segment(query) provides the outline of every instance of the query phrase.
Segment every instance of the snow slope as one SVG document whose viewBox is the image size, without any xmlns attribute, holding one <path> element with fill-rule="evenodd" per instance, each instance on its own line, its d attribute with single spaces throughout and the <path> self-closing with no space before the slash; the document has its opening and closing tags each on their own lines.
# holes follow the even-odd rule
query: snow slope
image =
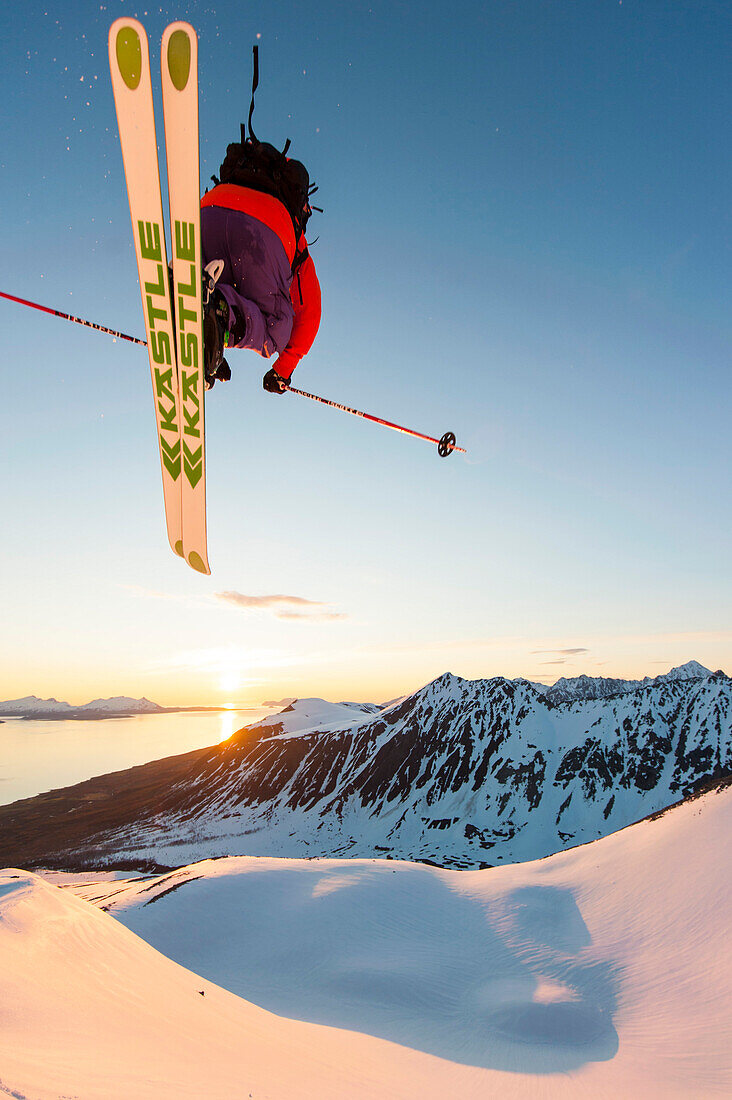
<svg viewBox="0 0 732 1100">
<path fill-rule="evenodd" d="M 263 1098 L 341 1100 L 345 1096 L 408 1096 L 404 1081 L 427 1082 L 429 1069 L 417 1055 L 365 1037 L 278 1018 L 174 964 L 96 908 L 28 873 L 10 870 L 0 873 L 0 1094 L 22 1100 L 131 1100 Z M 402 1086 L 383 1092 L 383 1057 Z M 449 1065 L 442 1070 L 443 1080 L 449 1079 Z"/>
<path fill-rule="evenodd" d="M 732 820 L 732 789 L 726 787 L 592 844 L 531 864 L 467 872 L 372 860 L 223 859 L 137 882 L 95 882 L 59 890 L 24 872 L 5 872 L 0 883 L 0 1006 L 12 1006 L 0 1029 L 0 1092 L 36 1099 L 207 1096 L 280 1100 L 500 1098 L 688 1098 L 727 1097 L 732 1089 L 732 954 L 728 945 L 732 876 L 724 854 Z M 119 919 L 99 911 L 82 898 L 93 899 Z"/>
</svg>

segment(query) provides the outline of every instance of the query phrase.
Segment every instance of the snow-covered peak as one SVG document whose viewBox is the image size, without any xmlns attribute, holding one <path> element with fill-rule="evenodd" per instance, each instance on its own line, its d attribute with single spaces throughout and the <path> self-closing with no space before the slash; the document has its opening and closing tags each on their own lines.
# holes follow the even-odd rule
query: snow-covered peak
<svg viewBox="0 0 732 1100">
<path fill-rule="evenodd" d="M 309 732 L 322 732 L 347 728 L 373 717 L 375 708 L 370 704 L 358 704 L 350 702 L 334 703 L 315 697 L 309 698 L 297 698 L 281 711 L 245 728 L 266 735 L 279 737 L 305 734 Z"/>
<path fill-rule="evenodd" d="M 554 703 L 585 699 L 599 699 L 632 691 L 658 684 L 711 677 L 712 673 L 697 661 L 693 660 L 656 677 L 646 677 L 642 680 L 632 680 L 602 677 L 591 677 L 585 674 L 570 678 L 562 677 L 549 687 L 539 688 L 540 693 Z"/>
<path fill-rule="evenodd" d="M 53 711 L 61 712 L 73 709 L 68 702 L 59 701 L 54 698 L 44 699 L 32 695 L 21 698 L 0 702 L 0 715 L 10 716 L 31 714 L 35 712 L 42 712 L 47 713 Z"/>
<path fill-rule="evenodd" d="M 695 660 L 691 660 L 682 665 L 671 669 L 668 673 L 660 675 L 654 679 L 657 681 L 670 681 L 691 679 L 698 678 L 705 678 L 711 676 L 712 672 Z"/>
<path fill-rule="evenodd" d="M 552 702 L 565 702 L 581 699 L 598 699 L 635 690 L 643 686 L 642 681 L 600 677 L 591 677 L 584 674 L 572 678 L 561 677 L 553 686 L 540 689 L 543 695 Z"/>
<path fill-rule="evenodd" d="M 307 719 L 309 724 L 321 722 L 331 722 L 342 717 L 349 718 L 354 717 L 354 711 L 358 711 L 358 717 L 367 711 L 361 710 L 360 705 L 348 702 L 332 703 L 317 697 L 297 698 L 279 713 L 275 718 L 279 719 L 286 715 L 293 715 L 297 721 Z"/>
<path fill-rule="evenodd" d="M 120 696 L 104 699 L 96 699 L 76 709 L 83 711 L 107 712 L 116 713 L 148 713 L 157 712 L 163 709 L 157 704 L 144 697 L 137 699 L 130 697 Z"/>
</svg>

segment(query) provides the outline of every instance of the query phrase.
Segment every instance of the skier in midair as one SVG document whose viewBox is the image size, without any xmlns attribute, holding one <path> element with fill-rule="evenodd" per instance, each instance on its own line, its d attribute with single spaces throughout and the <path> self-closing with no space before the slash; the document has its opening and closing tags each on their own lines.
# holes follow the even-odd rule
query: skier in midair
<svg viewBox="0 0 732 1100">
<path fill-rule="evenodd" d="M 231 377 L 224 355 L 225 347 L 249 348 L 266 358 L 278 355 L 274 365 L 264 376 L 263 387 L 270 392 L 283 393 L 295 368 L 314 343 L 321 317 L 321 290 L 303 232 L 297 237 L 297 228 L 284 203 L 272 195 L 251 187 L 221 182 L 206 194 L 202 200 L 201 231 L 204 266 L 217 259 L 225 262 L 204 318 L 204 345 L 207 383 Z M 300 164 L 289 160 L 291 167 Z"/>
<path fill-rule="evenodd" d="M 277 355 L 274 365 L 264 376 L 263 387 L 271 393 L 284 393 L 297 363 L 311 348 L 320 324 L 321 308 L 320 287 L 305 236 L 305 228 L 312 209 L 309 199 L 317 188 L 310 185 L 309 174 L 301 162 L 287 157 L 289 139 L 281 152 L 268 143 L 259 142 L 252 128 L 254 95 L 258 82 L 258 52 L 255 46 L 252 97 L 248 119 L 249 137 L 242 123 L 240 143 L 230 144 L 213 188 L 202 198 L 201 225 L 203 264 L 211 269 L 212 261 L 223 260 L 223 268 L 204 310 L 204 356 L 207 387 L 230 377 L 230 369 L 223 356 L 225 347 L 250 348 L 266 358 Z"/>
</svg>

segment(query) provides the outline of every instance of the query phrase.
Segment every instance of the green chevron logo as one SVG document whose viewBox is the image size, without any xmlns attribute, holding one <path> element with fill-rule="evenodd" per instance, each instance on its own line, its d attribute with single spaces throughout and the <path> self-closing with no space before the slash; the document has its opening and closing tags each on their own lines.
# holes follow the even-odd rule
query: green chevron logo
<svg viewBox="0 0 732 1100">
<path fill-rule="evenodd" d="M 169 444 L 163 436 L 160 436 L 160 443 L 163 465 L 174 481 L 177 480 L 181 470 L 181 446 L 179 437 L 173 444 Z"/>
<path fill-rule="evenodd" d="M 203 448 L 201 444 L 196 450 L 192 450 L 183 443 L 183 467 L 185 475 L 192 488 L 195 488 L 203 474 Z"/>
</svg>

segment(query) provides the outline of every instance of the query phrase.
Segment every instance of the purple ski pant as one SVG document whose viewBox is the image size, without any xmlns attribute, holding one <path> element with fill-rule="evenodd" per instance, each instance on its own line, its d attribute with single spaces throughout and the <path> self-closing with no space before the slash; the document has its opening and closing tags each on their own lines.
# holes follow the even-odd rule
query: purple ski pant
<svg viewBox="0 0 732 1100">
<path fill-rule="evenodd" d="M 251 349 L 267 358 L 286 349 L 292 330 L 294 311 L 290 298 L 291 270 L 283 244 L 275 232 L 254 217 L 241 211 L 210 205 L 201 210 L 201 229 L 203 265 L 220 258 L 225 263 L 217 285 L 230 307 L 230 346 Z"/>
</svg>

